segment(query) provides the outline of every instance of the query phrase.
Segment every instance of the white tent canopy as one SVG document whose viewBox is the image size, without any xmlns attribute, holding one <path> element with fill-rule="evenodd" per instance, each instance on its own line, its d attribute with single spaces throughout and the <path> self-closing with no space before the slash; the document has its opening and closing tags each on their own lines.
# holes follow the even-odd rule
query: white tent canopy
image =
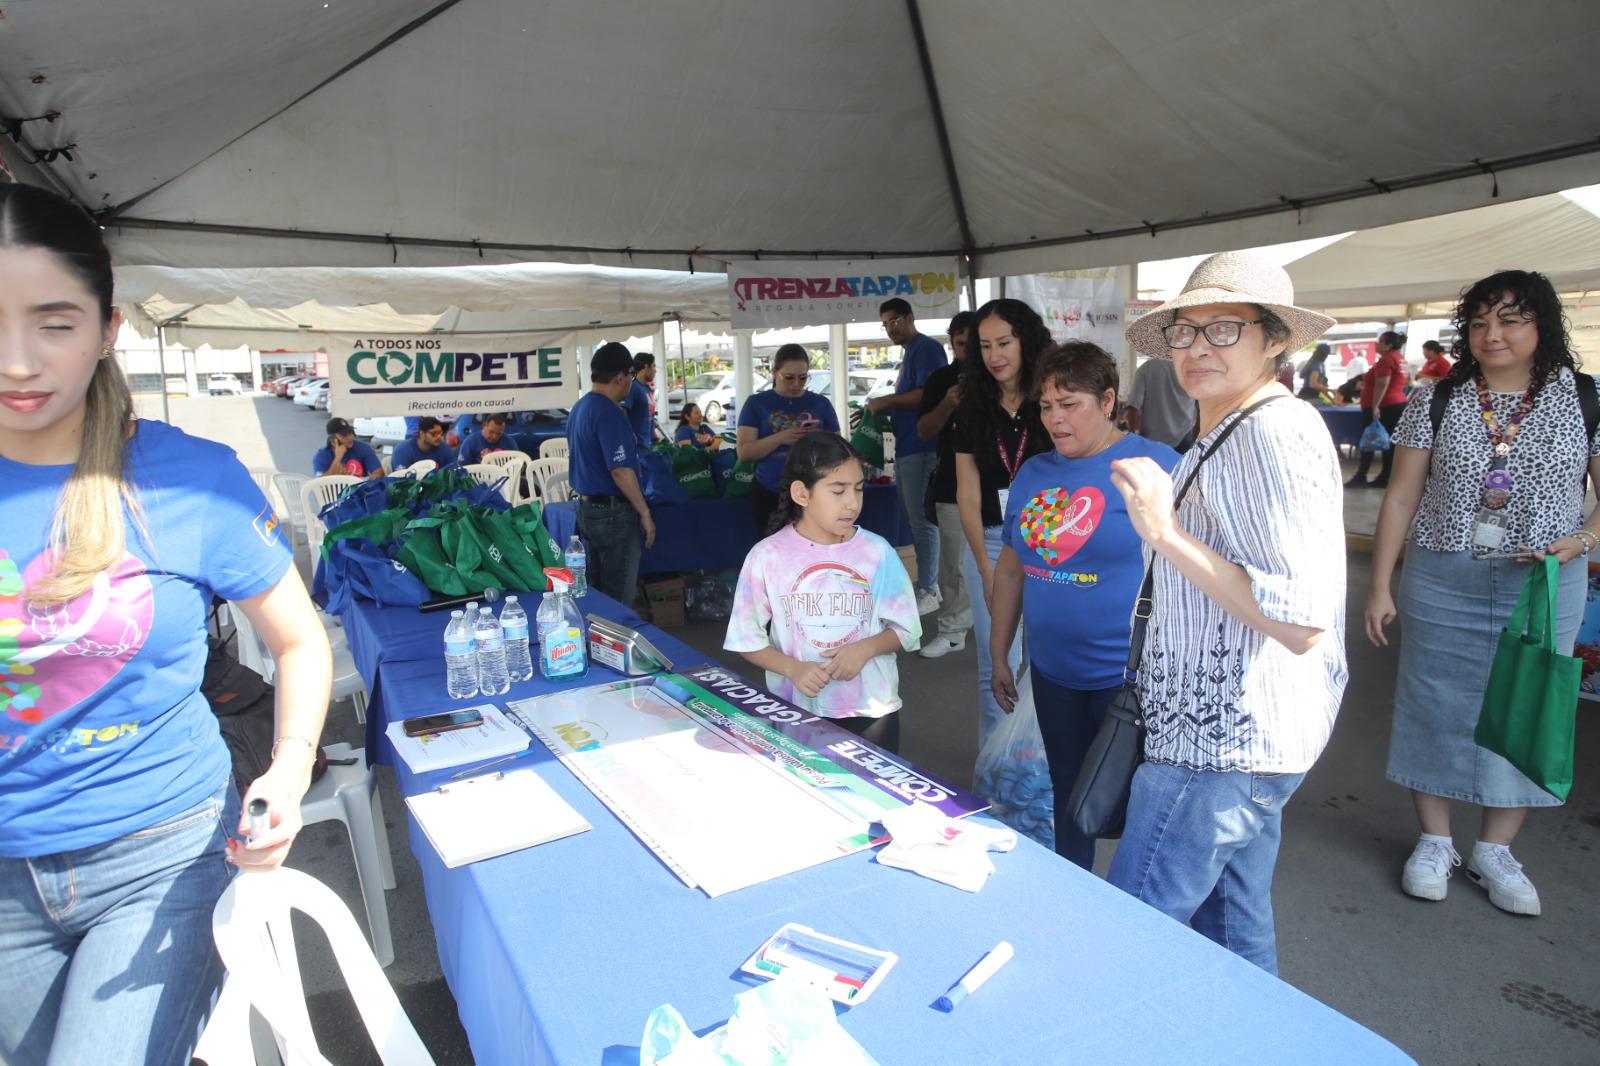
<svg viewBox="0 0 1600 1066">
<path fill-rule="evenodd" d="M 663 320 L 722 322 L 729 316 L 725 275 L 553 264 L 445 268 L 320 268 L 186 269 L 127 265 L 116 270 L 115 293 L 126 319 L 147 337 L 164 324 L 170 340 L 191 346 L 322 349 L 337 335 L 453 333 L 503 336 L 631 329 L 637 335 L 650 335 Z"/>
<path fill-rule="evenodd" d="M 1563 293 L 1600 290 L 1600 217 L 1566 197 L 1551 195 L 1376 228 L 1351 235 L 1287 265 L 1299 302 L 1347 321 L 1388 321 L 1445 316 L 1462 290 L 1477 280 L 1503 269 L 1540 270 Z"/>
<path fill-rule="evenodd" d="M 550 260 L 683 269 L 734 258 L 968 253 L 981 277 L 1123 263 L 1326 235 L 1600 181 L 1593 101 L 1600 98 L 1600 22 L 1591 3 L 1530 0 L 1509 13 L 1501 0 L 1464 0 L 1445 6 L 1409 2 L 1098 0 L 915 0 L 643 4 L 628 0 L 352 0 L 289 4 L 239 0 L 58 0 L 7 5 L 0 40 L 0 114 L 22 123 L 22 147 L 0 147 L 18 176 L 60 187 L 104 217 L 120 263 L 195 266 L 407 266 Z"/>
</svg>

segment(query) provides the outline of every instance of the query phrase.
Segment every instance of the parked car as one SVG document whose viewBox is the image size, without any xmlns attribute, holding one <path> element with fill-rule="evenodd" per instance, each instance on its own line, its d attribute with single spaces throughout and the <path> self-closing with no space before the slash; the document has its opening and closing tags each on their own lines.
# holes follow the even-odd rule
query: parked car
<svg viewBox="0 0 1600 1066">
<path fill-rule="evenodd" d="M 243 395 L 243 389 L 238 378 L 231 374 L 221 373 L 215 373 L 208 376 L 206 386 L 207 394 L 212 396 L 223 395 Z"/>
<path fill-rule="evenodd" d="M 284 380 L 275 392 L 279 397 L 293 400 L 299 387 L 305 384 L 313 378 L 305 375 L 300 375 Z"/>
<path fill-rule="evenodd" d="M 328 412 L 331 416 L 330 394 L 328 386 L 325 382 L 314 396 L 312 406 L 314 410 Z"/>
<path fill-rule="evenodd" d="M 263 383 L 262 390 L 275 396 L 284 397 L 288 386 L 301 380 L 303 376 L 291 374 L 278 377 Z"/>
<path fill-rule="evenodd" d="M 400 416 L 391 417 L 356 417 L 352 424 L 355 435 L 359 438 L 370 440 L 376 443 L 399 443 L 408 437 L 405 426 L 405 418 Z"/>
<path fill-rule="evenodd" d="M 864 404 L 867 399 L 893 394 L 897 373 L 889 370 L 850 370 L 848 378 L 848 402 L 852 404 Z M 806 386 L 809 391 L 825 396 L 830 395 L 832 371 L 828 369 L 811 370 Z"/>
<path fill-rule="evenodd" d="M 328 387 L 328 378 L 309 378 L 299 385 L 294 391 L 294 403 L 298 406 L 303 406 L 309 409 L 314 409 L 318 395 L 325 395 Z"/>
<path fill-rule="evenodd" d="M 738 406 L 734 388 L 735 376 L 734 371 L 716 371 L 696 375 L 688 380 L 685 388 L 671 390 L 668 394 L 668 418 L 675 424 L 681 417 L 687 391 L 688 401 L 699 405 L 707 421 L 720 422 L 726 413 L 731 419 Z M 757 377 L 753 390 L 758 391 L 767 387 L 768 381 L 765 377 Z"/>
<path fill-rule="evenodd" d="M 187 395 L 188 391 L 186 379 L 182 376 L 170 376 L 165 379 L 165 392 L 169 395 Z"/>
</svg>

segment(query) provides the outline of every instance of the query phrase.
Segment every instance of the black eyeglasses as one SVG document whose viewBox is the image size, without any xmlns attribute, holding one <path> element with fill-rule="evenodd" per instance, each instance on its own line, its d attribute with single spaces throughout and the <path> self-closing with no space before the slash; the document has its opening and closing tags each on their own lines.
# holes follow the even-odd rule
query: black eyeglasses
<svg viewBox="0 0 1600 1066">
<path fill-rule="evenodd" d="M 1219 320 L 1200 327 L 1185 323 L 1176 323 L 1163 328 L 1162 333 L 1169 347 L 1175 349 L 1184 349 L 1190 347 L 1201 333 L 1213 347 L 1229 347 L 1237 343 L 1245 326 L 1260 324 L 1261 319 L 1247 321 Z"/>
</svg>

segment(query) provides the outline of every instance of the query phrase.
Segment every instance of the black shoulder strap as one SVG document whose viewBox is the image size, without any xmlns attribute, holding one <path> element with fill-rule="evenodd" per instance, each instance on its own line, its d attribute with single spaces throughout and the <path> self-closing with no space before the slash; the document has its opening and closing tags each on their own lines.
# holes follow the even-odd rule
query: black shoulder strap
<svg viewBox="0 0 1600 1066">
<path fill-rule="evenodd" d="M 1142 655 L 1148 621 L 1153 611 L 1153 557 L 1146 569 L 1140 591 L 1134 607 L 1134 619 L 1130 636 L 1128 664 L 1125 673 L 1125 679 L 1131 679 L 1136 674 Z M 1217 452 L 1228 436 L 1263 406 L 1285 397 L 1280 394 L 1259 401 L 1244 409 L 1201 453 L 1175 497 L 1173 506 L 1175 512 L 1193 484 L 1203 463 Z"/>
<path fill-rule="evenodd" d="M 1438 380 L 1430 399 L 1429 414 L 1431 429 L 1431 440 L 1437 441 L 1444 415 L 1455 386 L 1455 382 L 1448 378 Z"/>
<path fill-rule="evenodd" d="M 1575 372 L 1575 382 L 1585 429 L 1585 440 L 1586 444 L 1593 439 L 1596 429 L 1600 427 L 1600 393 L 1597 389 L 1595 377 L 1584 373 Z"/>
</svg>

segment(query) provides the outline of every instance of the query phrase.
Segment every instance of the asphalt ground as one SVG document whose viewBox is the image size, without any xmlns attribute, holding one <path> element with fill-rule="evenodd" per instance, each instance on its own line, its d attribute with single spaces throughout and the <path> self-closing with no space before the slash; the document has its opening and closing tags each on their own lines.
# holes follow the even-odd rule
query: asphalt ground
<svg viewBox="0 0 1600 1066">
<path fill-rule="evenodd" d="M 1566 807 L 1531 815 L 1514 849 L 1543 897 L 1543 916 L 1525 919 L 1500 912 L 1458 871 L 1445 902 L 1425 903 L 1402 895 L 1398 876 L 1417 834 L 1408 793 L 1383 778 L 1398 644 L 1374 649 L 1360 632 L 1359 620 L 1369 567 L 1364 553 L 1349 556 L 1348 643 L 1351 679 L 1331 744 L 1288 807 L 1274 895 L 1283 978 L 1429 1063 L 1600 1064 L 1600 910 L 1594 885 L 1600 870 L 1600 801 L 1593 786 L 1600 768 L 1600 708 L 1585 703 L 1578 717 L 1578 782 Z M 386 974 L 440 1064 L 471 1062 L 471 1052 L 439 970 L 433 936 L 392 773 L 379 771 L 399 887 L 387 896 L 397 955 Z M 970 640 L 966 649 L 937 660 L 902 659 L 903 753 L 915 763 L 960 782 L 969 780 L 976 752 L 975 653 Z M 322 440 L 322 416 L 268 397 L 198 397 L 172 400 L 173 421 L 184 430 L 230 443 L 246 464 L 305 471 Z M 301 954 L 314 1024 L 326 1056 L 341 1063 L 376 1062 L 324 948 L 309 933 Z M 306 828 L 289 861 L 333 886 L 364 923 L 349 847 L 337 822 Z M 721 625 L 697 623 L 672 632 L 708 658 L 742 670 L 748 665 L 721 650 Z M 1381 492 L 1351 490 L 1350 531 L 1369 531 Z M 327 740 L 362 741 L 350 706 L 338 703 L 330 712 Z M 1457 850 L 1467 854 L 1475 838 L 1476 814 L 1458 807 L 1454 824 Z M 1101 842 L 1096 869 L 1104 874 L 1115 844 Z M 159 397 L 149 397 L 141 406 L 159 418 Z"/>
</svg>

